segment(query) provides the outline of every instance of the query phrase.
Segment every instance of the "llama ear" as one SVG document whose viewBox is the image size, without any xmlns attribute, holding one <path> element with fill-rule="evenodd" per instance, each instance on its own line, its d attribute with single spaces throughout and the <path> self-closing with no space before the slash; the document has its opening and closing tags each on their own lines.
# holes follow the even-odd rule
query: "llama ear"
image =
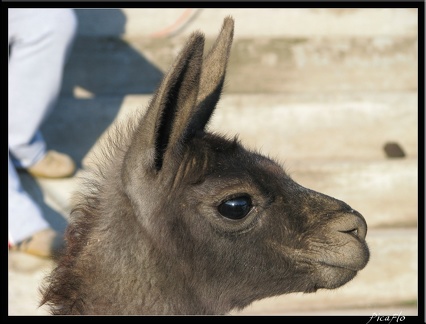
<svg viewBox="0 0 426 324">
<path fill-rule="evenodd" d="M 199 131 L 203 131 L 211 116 L 220 97 L 224 82 L 226 69 L 233 37 L 234 23 L 233 18 L 227 17 L 224 21 L 220 34 L 203 62 L 204 36 L 200 33 L 193 33 L 170 70 L 164 78 L 153 98 L 144 117 L 136 128 L 124 161 L 123 176 L 132 174 L 132 170 L 142 167 L 146 170 L 160 171 L 167 156 L 173 158 L 179 155 L 182 144 Z M 146 153 L 141 155 L 141 149 Z"/>
<path fill-rule="evenodd" d="M 200 32 L 193 33 L 171 68 L 164 78 L 154 96 L 144 116 L 141 120 L 135 131 L 125 158 L 125 168 L 129 171 L 142 165 L 145 170 L 159 171 L 162 167 L 164 159 L 166 154 L 174 154 L 179 152 L 190 118 L 191 113 L 196 104 L 198 93 L 204 44 L 204 37 Z M 146 152 L 141 154 L 141 149 Z"/>
<path fill-rule="evenodd" d="M 195 112 L 187 130 L 187 136 L 191 136 L 196 132 L 204 129 L 210 118 L 220 97 L 223 88 L 228 60 L 233 39 L 234 27 L 234 20 L 230 17 L 226 17 L 222 26 L 221 31 L 214 44 L 204 59 L 201 74 L 200 85 Z"/>
</svg>

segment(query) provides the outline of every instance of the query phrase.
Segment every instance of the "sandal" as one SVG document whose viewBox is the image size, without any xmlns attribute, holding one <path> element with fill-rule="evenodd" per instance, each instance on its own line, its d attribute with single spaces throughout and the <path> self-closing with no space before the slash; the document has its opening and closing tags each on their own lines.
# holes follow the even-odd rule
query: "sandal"
<svg viewBox="0 0 426 324">
<path fill-rule="evenodd" d="M 61 251 L 64 246 L 64 242 L 62 234 L 59 233 L 50 228 L 37 232 L 30 237 L 14 245 L 9 245 L 11 251 L 17 251 L 26 253 L 46 258 L 51 258 L 56 256 Z"/>
</svg>

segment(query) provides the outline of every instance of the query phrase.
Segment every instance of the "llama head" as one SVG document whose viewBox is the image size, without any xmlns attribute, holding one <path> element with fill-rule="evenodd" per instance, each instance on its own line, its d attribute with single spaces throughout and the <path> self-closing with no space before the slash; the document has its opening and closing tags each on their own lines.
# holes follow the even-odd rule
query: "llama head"
<svg viewBox="0 0 426 324">
<path fill-rule="evenodd" d="M 203 58 L 204 36 L 199 33 L 194 33 L 161 83 L 150 104 L 146 113 L 139 121 L 125 156 L 121 173 L 122 185 L 131 203 L 138 221 L 159 253 L 169 261 L 199 296 L 205 299 L 215 298 L 223 304 L 230 303 L 234 307 L 243 307 L 257 299 L 292 292 L 312 292 L 320 288 L 337 288 L 350 280 L 368 263 L 369 253 L 365 239 L 367 228 L 364 218 L 345 203 L 341 201 L 303 187 L 292 180 L 278 163 L 260 154 L 247 150 L 235 139 L 228 139 L 206 131 L 206 125 L 220 97 L 233 36 L 233 19 L 226 18 L 220 34 L 209 53 Z"/>
<path fill-rule="evenodd" d="M 66 234 L 67 247 L 57 266 L 47 278 L 47 285 L 43 289 L 42 304 L 49 304 L 52 314 L 223 314 L 235 308 L 242 308 L 261 298 L 295 292 L 313 292 L 321 288 L 333 289 L 351 280 L 368 262 L 369 251 L 365 241 L 367 226 L 363 217 L 344 202 L 303 187 L 295 182 L 278 163 L 258 153 L 245 149 L 238 141 L 208 132 L 206 126 L 220 97 L 233 36 L 233 20 L 227 17 L 217 40 L 207 55 L 203 58 L 204 36 L 194 32 L 161 83 L 145 114 L 122 132 L 122 136 L 107 139 L 107 159 L 100 164 L 74 196 L 74 204 Z"/>
</svg>

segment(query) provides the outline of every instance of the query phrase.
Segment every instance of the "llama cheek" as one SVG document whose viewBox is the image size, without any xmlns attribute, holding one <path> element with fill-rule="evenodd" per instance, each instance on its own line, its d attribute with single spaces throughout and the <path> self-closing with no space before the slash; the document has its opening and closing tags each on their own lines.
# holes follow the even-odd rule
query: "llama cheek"
<svg viewBox="0 0 426 324">
<path fill-rule="evenodd" d="M 274 252 L 272 253 L 276 253 L 283 258 L 287 258 L 288 256 L 292 256 L 292 258 L 297 259 L 298 259 L 301 254 L 301 250 L 290 247 L 279 242 L 270 240 L 266 240 L 265 243 L 266 246 Z"/>
</svg>

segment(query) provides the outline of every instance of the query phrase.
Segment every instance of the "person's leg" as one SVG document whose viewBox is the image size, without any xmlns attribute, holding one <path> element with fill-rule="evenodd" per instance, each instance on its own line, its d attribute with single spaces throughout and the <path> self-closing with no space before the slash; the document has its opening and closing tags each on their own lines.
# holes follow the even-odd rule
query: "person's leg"
<svg viewBox="0 0 426 324">
<path fill-rule="evenodd" d="M 8 106 L 9 118 L 9 244 L 12 250 L 18 250 L 41 256 L 50 257 L 63 243 L 62 235 L 52 229 L 42 215 L 40 208 L 23 189 L 14 166 L 27 169 L 33 168 L 43 162 L 48 176 L 52 175 L 53 166 L 58 164 L 58 155 L 46 151 L 46 146 L 39 129 L 40 125 L 53 106 L 58 96 L 61 84 L 63 69 L 66 57 L 76 31 L 76 21 L 73 11 L 69 9 L 9 9 L 9 101 Z M 61 159 L 69 164 L 73 170 L 73 161 L 68 157 Z M 54 177 L 62 174 L 56 170 Z"/>
<path fill-rule="evenodd" d="M 8 214 L 9 248 L 13 251 L 19 251 L 42 257 L 50 258 L 56 256 L 64 246 L 64 240 L 62 234 L 52 229 L 47 221 L 43 218 L 42 213 L 39 207 L 23 189 L 18 175 L 9 157 L 8 162 L 8 197 L 9 207 Z"/>
<path fill-rule="evenodd" d="M 23 189 L 18 175 L 9 157 L 8 164 L 8 198 L 9 206 L 8 210 L 9 232 L 9 241 L 11 245 L 14 245 L 42 230 L 49 228 L 48 222 L 43 218 L 42 213 L 39 207 Z"/>
<path fill-rule="evenodd" d="M 76 20 L 74 12 L 70 9 L 9 9 L 9 45 L 10 49 L 9 64 L 9 101 L 8 105 L 9 115 L 9 147 L 13 163 L 19 168 L 27 168 L 41 160 L 46 153 L 46 146 L 39 129 L 41 124 L 53 106 L 59 94 L 65 60 L 76 31 Z"/>
</svg>

